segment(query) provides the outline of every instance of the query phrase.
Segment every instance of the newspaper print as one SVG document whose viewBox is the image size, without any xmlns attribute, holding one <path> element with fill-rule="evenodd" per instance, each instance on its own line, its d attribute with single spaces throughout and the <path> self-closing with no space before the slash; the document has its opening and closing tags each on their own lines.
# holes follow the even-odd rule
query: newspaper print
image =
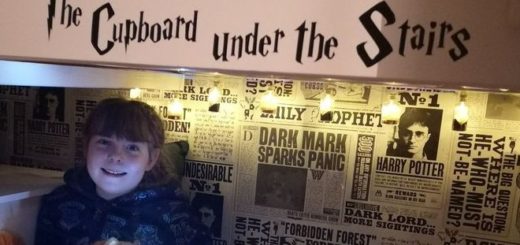
<svg viewBox="0 0 520 245">
<path fill-rule="evenodd" d="M 408 88 L 384 88 L 397 94 L 397 100 L 403 109 L 400 121 L 401 125 L 382 125 L 383 134 L 380 130 L 375 130 L 371 133 L 359 133 L 353 140 L 351 148 L 353 152 L 349 162 L 352 176 L 347 182 L 345 201 L 342 224 L 365 227 L 375 232 L 379 230 L 393 231 L 379 236 L 381 244 L 438 244 L 443 241 L 438 235 L 438 231 L 442 226 L 442 215 L 438 215 L 442 205 L 447 169 L 446 163 L 448 158 L 439 153 L 449 150 L 449 145 L 444 145 L 451 139 L 441 136 L 443 132 L 448 132 L 451 118 L 441 109 L 443 105 L 452 103 L 453 93 L 442 91 L 425 91 Z M 425 115 L 428 123 L 417 124 L 424 127 L 411 126 L 416 124 Z M 410 145 L 403 144 L 409 133 L 413 133 Z M 387 99 L 386 92 L 380 94 L 379 105 Z M 405 117 L 408 117 L 410 122 L 406 123 Z M 417 139 L 422 139 L 422 143 L 418 143 Z M 411 153 L 421 152 L 415 156 Z M 407 150 L 400 151 L 400 147 Z"/>
<path fill-rule="evenodd" d="M 222 77 L 204 74 L 185 77 L 184 91 L 180 94 L 181 98 L 185 98 L 188 106 L 185 107 L 186 115 L 186 121 L 191 122 L 191 130 L 188 138 L 190 143 L 190 147 L 189 158 L 217 162 L 237 163 L 236 150 L 236 146 L 238 126 L 236 122 L 239 115 L 238 93 L 242 90 L 243 79 L 236 77 Z M 217 86 L 221 92 L 220 102 L 218 105 L 218 111 L 210 111 L 210 104 L 208 101 L 208 93 L 213 86 Z"/>
<path fill-rule="evenodd" d="M 338 81 L 334 82 L 316 81 L 302 81 L 302 92 L 306 100 L 314 100 L 318 101 L 321 100 L 324 91 L 329 90 L 331 95 L 335 98 L 337 102 L 348 102 L 353 103 L 368 104 L 371 92 L 371 86 L 369 85 L 356 83 L 352 82 Z"/>
<path fill-rule="evenodd" d="M 387 88 L 398 94 L 397 99 L 402 106 L 402 114 L 398 125 L 384 125 L 385 137 L 376 137 L 376 152 L 373 163 L 373 186 L 370 192 L 371 200 L 396 203 L 411 206 L 422 207 L 441 208 L 447 175 L 447 155 L 441 153 L 449 151 L 449 138 L 445 132 L 450 132 L 452 116 L 441 109 L 444 105 L 453 105 L 453 93 L 441 91 L 415 91 L 410 89 L 396 88 Z"/>
<path fill-rule="evenodd" d="M 72 150 L 69 146 L 72 140 L 71 135 L 72 133 L 71 126 L 65 112 L 68 107 L 64 88 L 42 87 L 1 86 L 0 93 L 5 100 L 0 103 L 0 111 L 3 131 L 6 137 L 4 139 L 11 139 L 12 143 L 6 142 L 2 155 L 3 161 L 16 165 L 40 168 L 63 170 L 69 166 L 72 155 Z"/>
<path fill-rule="evenodd" d="M 498 130 L 505 130 L 513 132 L 520 132 L 520 120 L 519 116 L 520 100 L 520 94 L 510 93 L 497 93 L 489 92 L 491 93 L 479 92 L 468 92 L 466 101 L 470 110 L 471 119 L 468 123 L 468 128 Z"/>
<path fill-rule="evenodd" d="M 438 236 L 438 231 L 441 226 L 437 220 L 438 212 L 423 208 L 410 207 L 385 203 L 370 203 L 355 201 L 347 201 L 345 204 L 345 211 L 343 219 L 344 223 L 343 227 L 348 227 L 352 229 L 364 231 L 370 231 L 370 234 L 377 234 L 380 242 L 375 244 L 442 244 Z"/>
<path fill-rule="evenodd" d="M 233 209 L 232 201 L 232 194 L 234 190 L 236 172 L 233 164 L 197 161 L 188 159 L 185 161 L 184 174 L 182 181 L 183 186 L 190 194 L 190 203 L 197 214 L 201 222 L 208 227 L 212 235 L 213 244 L 226 245 L 227 243 L 228 232 L 233 228 L 229 225 L 232 223 Z"/>
<path fill-rule="evenodd" d="M 307 127 L 299 127 L 279 126 L 266 124 L 262 126 L 244 126 L 241 131 L 243 132 L 239 156 L 239 186 L 237 197 L 238 210 L 260 213 L 266 215 L 282 216 L 302 219 L 332 222 L 338 222 L 341 208 L 342 192 L 338 187 L 343 185 L 347 168 L 349 141 L 349 136 L 338 130 L 329 130 L 325 131 Z"/>
<path fill-rule="evenodd" d="M 67 105 L 65 98 L 65 88 L 40 87 L 35 89 L 34 101 L 32 105 L 26 104 L 25 108 L 26 110 L 32 107 L 32 111 L 28 111 L 32 119 L 27 120 L 27 128 L 26 151 L 24 155 L 36 158 L 44 158 L 56 160 L 55 165 L 51 168 L 64 169 L 69 164 L 66 159 L 69 159 L 71 151 L 68 146 L 70 143 L 70 137 L 71 132 L 69 123 L 65 121 L 65 109 Z M 15 103 L 15 120 L 19 120 L 22 113 L 19 111 L 24 109 L 21 103 Z"/>
<path fill-rule="evenodd" d="M 238 92 L 242 89 L 243 79 L 234 77 L 222 77 L 211 74 L 198 74 L 191 76 L 186 76 L 182 91 L 162 91 L 163 95 L 161 103 L 165 109 L 174 97 L 180 98 L 184 105 L 184 112 L 180 119 L 173 119 L 169 116 L 165 117 L 167 141 L 188 140 L 190 147 L 184 169 L 184 175 L 182 182 L 184 189 L 188 191 L 191 205 L 199 216 L 201 222 L 209 228 L 212 234 L 213 244 L 224 245 L 228 244 L 228 232 L 232 230 L 233 204 L 237 162 L 236 143 L 238 139 L 238 127 L 236 123 L 238 115 Z M 215 85 L 221 90 L 221 96 L 218 107 L 218 112 L 209 110 L 211 105 L 208 101 L 208 93 Z M 170 127 L 172 125 L 185 125 L 181 127 L 176 126 Z"/>
<path fill-rule="evenodd" d="M 518 122 L 511 110 L 517 95 L 468 92 L 467 102 L 471 111 L 467 132 L 452 132 L 453 107 L 458 101 L 458 93 L 444 90 L 352 84 L 347 81 L 305 81 L 285 79 L 228 77 L 216 74 L 187 75 L 182 90 L 143 89 L 140 99 L 154 107 L 163 120 L 167 141 L 186 140 L 191 144 L 182 182 L 201 220 L 212 231 L 214 244 L 416 244 L 481 244 L 520 244 L 520 181 L 518 153 Z M 28 122 L 47 122 L 52 120 L 35 105 L 39 88 L 0 86 L 0 135 L 5 134 L 7 139 L 2 161 L 55 169 L 60 159 L 31 155 L 27 154 L 27 142 L 36 140 L 29 137 Z M 59 149 L 70 154 L 63 158 L 63 166 L 69 167 L 83 159 L 82 128 L 87 115 L 98 102 L 107 97 L 129 97 L 129 89 L 81 89 L 65 88 L 64 124 L 69 124 L 69 145 Z M 433 116 L 430 136 L 422 136 L 431 146 L 425 144 L 421 158 L 410 157 L 396 150 L 400 134 L 399 126 L 381 124 L 381 103 L 385 101 L 389 92 L 396 92 L 403 111 L 426 112 Z M 337 91 L 331 120 L 321 120 L 318 107 L 326 88 Z M 269 88 L 274 88 L 281 100 L 275 113 L 264 113 L 259 109 L 261 95 Z M 218 79 L 223 95 L 218 113 L 208 111 L 208 91 Z M 174 119 L 168 115 L 168 106 L 176 95 L 185 103 L 182 118 Z M 484 144 L 476 139 L 491 139 L 491 149 L 467 152 L 468 145 Z M 47 140 L 57 136 L 33 132 L 33 135 Z M 60 123 L 60 112 L 52 119 Z M 413 130 L 414 137 L 419 137 L 419 130 Z M 487 166 L 480 158 L 489 159 Z M 474 217 L 481 217 L 477 225 Z"/>
<path fill-rule="evenodd" d="M 9 145 L 9 138 L 10 132 L 12 132 L 11 128 L 10 121 L 9 119 L 12 118 L 11 113 L 12 113 L 9 109 L 10 101 L 6 100 L 0 100 L 0 145 L 7 146 Z M 8 147 L 0 147 L 0 161 L 3 162 L 8 162 L 7 156 L 9 155 L 8 151 Z"/>
<path fill-rule="evenodd" d="M 243 121 L 252 121 L 256 122 L 263 121 L 274 121 L 272 120 L 284 121 L 287 123 L 301 123 L 303 120 L 302 115 L 307 109 L 303 106 L 284 106 L 284 104 L 288 103 L 295 98 L 295 84 L 294 80 L 246 77 L 246 85 L 244 89 L 242 100 L 240 100 L 240 104 L 243 110 Z M 273 90 L 279 101 L 279 104 L 274 113 L 266 113 L 261 111 L 260 104 L 262 96 L 270 89 Z"/>
<path fill-rule="evenodd" d="M 174 98 L 178 93 L 178 91 L 165 90 L 159 89 L 141 89 L 140 97 L 136 98 L 143 101 L 153 107 L 158 114 L 162 121 L 165 132 L 166 141 L 168 142 L 182 140 L 188 140 L 189 135 L 191 128 L 191 123 L 186 118 L 186 113 L 190 110 L 185 107 L 181 116 L 179 119 L 173 118 L 169 114 L 168 109 L 169 105 Z"/>
<path fill-rule="evenodd" d="M 518 189 L 516 178 L 518 178 L 518 168 L 520 157 L 515 151 L 516 141 L 520 135 L 505 134 L 501 133 L 479 131 L 481 132 L 461 132 L 454 137 L 455 151 L 452 156 L 452 169 L 446 220 L 447 225 L 458 230 L 479 235 L 485 234 L 489 237 L 503 237 L 510 233 L 510 229 L 515 229 L 515 212 L 517 212 L 517 205 L 515 205 Z"/>
<path fill-rule="evenodd" d="M 375 136 L 373 135 L 359 134 L 357 138 L 357 143 L 355 147 L 356 151 L 354 154 L 354 160 L 352 170 L 352 182 L 350 198 L 354 200 L 360 200 L 367 201 L 369 197 L 371 180 L 372 172 L 372 163 L 374 160 Z"/>
<path fill-rule="evenodd" d="M 306 222 L 295 220 L 290 220 L 273 217 L 262 216 L 237 213 L 234 220 L 234 228 L 232 238 L 233 244 L 247 244 L 286 245 L 334 245 L 377 244 L 378 235 L 370 234 L 365 231 L 348 229 L 322 223 Z"/>
<path fill-rule="evenodd" d="M 321 97 L 326 93 L 325 88 L 331 87 L 330 82 L 318 81 L 308 81 L 272 79 L 247 78 L 248 83 L 245 91 L 243 104 L 245 121 L 262 122 L 274 122 L 295 125 L 312 125 L 323 128 L 333 128 L 346 130 L 354 132 L 374 132 L 383 133 L 380 115 L 379 101 L 370 98 L 376 97 L 381 94 L 381 89 L 375 89 L 371 86 L 362 86 L 363 94 L 362 103 L 353 96 L 347 100 L 340 96 L 335 96 L 335 102 L 331 112 L 331 120 L 321 120 L 320 116 L 319 107 Z M 279 103 L 274 113 L 266 113 L 261 111 L 259 107 L 261 98 L 263 94 L 269 88 L 273 89 L 278 97 Z M 362 85 L 352 84 L 352 87 L 358 87 Z M 344 81 L 333 84 L 347 83 Z M 347 93 L 342 90 L 337 90 L 343 93 Z"/>
</svg>

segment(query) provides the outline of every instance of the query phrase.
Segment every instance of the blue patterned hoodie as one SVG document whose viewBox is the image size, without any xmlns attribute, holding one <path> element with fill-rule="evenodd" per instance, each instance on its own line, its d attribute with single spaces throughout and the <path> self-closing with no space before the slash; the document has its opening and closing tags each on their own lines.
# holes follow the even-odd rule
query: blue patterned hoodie
<svg viewBox="0 0 520 245">
<path fill-rule="evenodd" d="M 74 245 L 90 245 L 98 241 L 114 238 L 120 241 L 132 242 L 142 245 L 202 245 L 211 244 L 209 232 L 189 207 L 187 200 L 178 184 L 173 180 L 164 185 L 158 185 L 147 187 L 138 186 L 134 191 L 109 201 L 97 196 L 94 183 L 88 174 L 85 168 L 75 168 L 66 172 L 64 179 L 66 184 L 57 188 L 49 194 L 43 197 L 38 217 L 35 241 L 36 245 L 57 245 L 61 244 Z"/>
</svg>

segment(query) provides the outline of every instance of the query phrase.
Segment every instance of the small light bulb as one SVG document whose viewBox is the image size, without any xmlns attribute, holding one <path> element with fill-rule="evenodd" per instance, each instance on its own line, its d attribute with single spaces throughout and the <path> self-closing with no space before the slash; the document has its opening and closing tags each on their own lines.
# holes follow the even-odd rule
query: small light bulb
<svg viewBox="0 0 520 245">
<path fill-rule="evenodd" d="M 326 93 L 322 99 L 320 101 L 319 109 L 320 115 L 320 119 L 323 121 L 331 121 L 332 119 L 332 108 L 335 101 L 333 97 L 330 93 Z"/>
<path fill-rule="evenodd" d="M 274 91 L 272 89 L 268 89 L 263 95 L 260 102 L 260 107 L 263 113 L 273 113 L 276 111 L 278 104 L 278 98 L 274 95 Z"/>
<path fill-rule="evenodd" d="M 219 81 L 215 81 L 214 84 L 214 85 L 210 90 L 208 94 L 208 98 L 209 106 L 208 111 L 213 112 L 219 112 L 220 107 L 221 91 L 218 85 L 219 85 Z"/>
<path fill-rule="evenodd" d="M 460 100 L 458 104 L 454 107 L 454 111 L 453 130 L 458 131 L 465 131 L 466 129 L 467 123 L 469 119 L 469 107 L 465 104 L 466 99 L 466 95 L 463 91 L 460 95 Z"/>
<path fill-rule="evenodd" d="M 454 112 L 454 119 L 461 124 L 463 124 L 467 122 L 469 118 L 469 109 L 467 105 L 466 105 L 464 101 L 462 101 L 455 107 Z"/>
<path fill-rule="evenodd" d="M 141 89 L 139 88 L 132 88 L 134 89 L 130 89 L 130 98 L 133 99 L 137 99 L 141 97 Z"/>
<path fill-rule="evenodd" d="M 181 102 L 178 98 L 175 98 L 168 106 L 168 117 L 174 119 L 180 119 L 182 115 L 183 111 L 183 106 Z"/>
<path fill-rule="evenodd" d="M 208 98 L 209 106 L 208 111 L 213 112 L 219 112 L 220 106 L 221 91 L 219 87 L 218 86 L 219 82 L 215 80 L 214 85 L 209 91 L 208 94 Z"/>
<path fill-rule="evenodd" d="M 211 88 L 208 95 L 208 100 L 210 104 L 213 104 L 220 103 L 221 92 L 219 88 L 216 86 L 215 86 Z"/>
<path fill-rule="evenodd" d="M 332 105 L 334 105 L 334 99 L 330 94 L 326 94 L 320 102 L 320 112 L 323 113 L 330 111 L 332 109 Z"/>
<path fill-rule="evenodd" d="M 385 124 L 389 124 L 394 125 L 398 123 L 401 112 L 401 108 L 400 107 L 395 101 L 395 95 L 390 95 L 390 99 L 384 103 L 383 103 L 381 111 L 382 122 Z"/>
</svg>

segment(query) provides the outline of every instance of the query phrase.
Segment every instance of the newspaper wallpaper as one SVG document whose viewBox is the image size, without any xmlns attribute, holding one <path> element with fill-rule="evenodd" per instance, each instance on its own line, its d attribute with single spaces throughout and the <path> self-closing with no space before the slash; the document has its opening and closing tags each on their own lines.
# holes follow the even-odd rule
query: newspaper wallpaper
<svg viewBox="0 0 520 245">
<path fill-rule="evenodd" d="M 476 245 L 520 244 L 520 150 L 515 146 L 520 137 L 520 95 L 508 93 L 467 92 L 467 103 L 471 110 L 467 131 L 452 131 L 453 112 L 459 91 L 365 84 L 348 81 L 308 81 L 254 77 L 234 77 L 196 74 L 186 76 L 183 91 L 170 91 L 157 88 L 143 90 L 141 99 L 153 106 L 163 119 L 168 141 L 187 140 L 190 146 L 182 182 L 202 220 L 212 230 L 215 245 L 269 244 L 296 245 L 376 244 L 393 245 L 455 244 Z M 129 97 L 129 90 L 0 86 L 0 143 L 0 162 L 31 167 L 64 170 L 83 161 L 84 143 L 81 138 L 83 124 L 90 110 L 103 98 L 118 96 Z M 381 121 L 381 104 L 387 100 L 389 93 L 395 93 L 404 113 L 414 120 L 427 114 L 427 127 L 388 125 Z M 320 119 L 319 104 L 326 88 L 336 96 L 330 122 Z M 270 88 L 274 89 L 280 103 L 274 113 L 264 113 L 259 109 L 261 96 Z M 208 112 L 208 94 L 215 81 L 219 81 L 222 94 L 219 112 Z M 180 120 L 168 116 L 167 107 L 175 95 L 185 104 Z M 408 152 L 418 149 L 420 155 L 403 154 L 403 142 L 408 142 Z"/>
</svg>

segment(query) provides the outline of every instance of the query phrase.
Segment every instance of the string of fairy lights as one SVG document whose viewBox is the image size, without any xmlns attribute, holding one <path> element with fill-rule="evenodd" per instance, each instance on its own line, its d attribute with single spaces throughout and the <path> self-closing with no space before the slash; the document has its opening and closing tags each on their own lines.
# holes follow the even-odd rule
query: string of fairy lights
<svg viewBox="0 0 520 245">
<path fill-rule="evenodd" d="M 381 120 L 383 124 L 394 125 L 398 124 L 400 116 L 403 111 L 402 106 L 396 101 L 397 93 L 389 93 L 388 100 L 382 103 L 381 110 Z M 469 117 L 469 109 L 466 103 L 467 92 L 462 91 L 458 93 L 459 100 L 454 109 L 453 125 L 452 129 L 456 131 L 465 131 Z M 335 102 L 334 94 L 331 89 L 327 87 L 320 100 L 319 107 L 320 121 L 332 121 L 332 112 Z M 260 100 L 259 108 L 264 113 L 275 113 L 278 107 L 279 101 L 278 97 L 275 92 L 273 87 L 269 87 L 263 94 Z M 213 112 L 219 112 L 220 108 L 220 102 L 222 94 L 219 81 L 215 81 L 208 94 L 208 102 L 209 104 L 208 111 Z M 183 113 L 184 107 L 181 101 L 176 94 L 168 106 L 168 118 L 176 120 L 180 119 Z M 130 99 L 140 99 L 142 91 L 140 88 L 130 89 Z"/>
<path fill-rule="evenodd" d="M 456 131 L 465 131 L 467 127 L 467 123 L 469 119 L 470 113 L 469 108 L 466 103 L 466 99 L 467 95 L 465 91 L 458 92 L 459 102 L 454 106 L 454 113 L 452 129 Z M 394 93 L 390 93 L 388 96 L 388 100 L 383 103 L 381 107 L 381 113 L 382 123 L 392 125 L 398 124 L 400 116 L 402 113 L 402 108 L 396 100 L 397 95 Z"/>
</svg>

